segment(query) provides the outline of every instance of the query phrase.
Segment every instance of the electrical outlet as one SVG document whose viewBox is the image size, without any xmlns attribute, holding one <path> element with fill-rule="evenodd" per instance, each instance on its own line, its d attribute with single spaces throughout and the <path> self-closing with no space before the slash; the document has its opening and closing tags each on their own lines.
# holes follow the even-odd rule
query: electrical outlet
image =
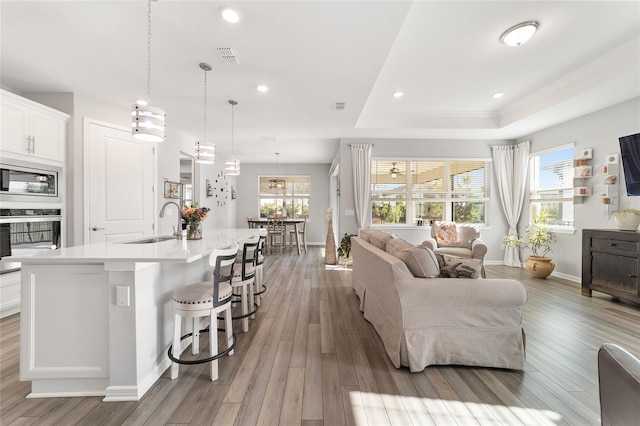
<svg viewBox="0 0 640 426">
<path fill-rule="evenodd" d="M 117 286 L 116 289 L 116 305 L 119 306 L 126 306 L 124 307 L 130 306 L 130 290 L 129 286 Z"/>
</svg>

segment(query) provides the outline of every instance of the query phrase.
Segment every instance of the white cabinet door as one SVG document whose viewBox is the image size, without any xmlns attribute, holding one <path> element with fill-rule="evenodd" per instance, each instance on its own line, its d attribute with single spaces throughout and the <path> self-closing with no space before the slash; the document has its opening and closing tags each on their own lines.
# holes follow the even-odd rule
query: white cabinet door
<svg viewBox="0 0 640 426">
<path fill-rule="evenodd" d="M 66 123 L 58 118 L 38 111 L 32 111 L 31 118 L 32 154 L 42 159 L 51 160 L 62 162 L 64 161 L 66 134 Z"/>
<path fill-rule="evenodd" d="M 3 101 L 1 108 L 1 136 L 0 145 L 2 150 L 22 155 L 26 155 L 30 154 L 30 147 L 28 123 L 29 109 L 22 105 L 11 103 L 7 103 Z"/>
<path fill-rule="evenodd" d="M 70 116 L 66 114 L 6 91 L 1 91 L 1 134 L 0 149 L 4 156 L 31 161 L 60 165 L 64 163 L 66 140 L 66 122 Z"/>
</svg>

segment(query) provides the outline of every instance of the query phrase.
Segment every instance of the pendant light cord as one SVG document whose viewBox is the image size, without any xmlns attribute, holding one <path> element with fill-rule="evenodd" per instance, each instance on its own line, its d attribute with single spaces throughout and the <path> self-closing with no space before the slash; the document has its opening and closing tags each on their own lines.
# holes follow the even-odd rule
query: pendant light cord
<svg viewBox="0 0 640 426">
<path fill-rule="evenodd" d="M 148 51 L 148 62 L 147 67 L 148 65 L 147 88 L 147 101 L 151 104 L 151 37 L 152 33 L 151 26 L 151 0 L 148 0 L 148 11 L 147 15 L 148 21 L 148 43 L 147 47 Z"/>
<path fill-rule="evenodd" d="M 207 70 L 205 67 L 204 72 L 204 104 L 204 126 L 203 133 L 204 137 L 203 140 L 206 141 L 207 139 Z"/>
</svg>

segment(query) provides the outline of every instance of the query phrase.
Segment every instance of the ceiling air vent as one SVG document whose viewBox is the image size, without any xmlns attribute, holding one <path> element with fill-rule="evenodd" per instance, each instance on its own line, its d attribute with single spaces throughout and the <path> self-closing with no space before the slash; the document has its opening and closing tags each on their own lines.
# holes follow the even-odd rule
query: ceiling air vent
<svg viewBox="0 0 640 426">
<path fill-rule="evenodd" d="M 334 107 L 334 109 L 340 111 L 345 109 L 346 103 L 344 102 L 335 102 Z"/>
<path fill-rule="evenodd" d="M 225 63 L 239 63 L 239 62 L 232 49 L 233 48 L 227 47 L 223 47 L 217 49 L 222 59 Z"/>
</svg>

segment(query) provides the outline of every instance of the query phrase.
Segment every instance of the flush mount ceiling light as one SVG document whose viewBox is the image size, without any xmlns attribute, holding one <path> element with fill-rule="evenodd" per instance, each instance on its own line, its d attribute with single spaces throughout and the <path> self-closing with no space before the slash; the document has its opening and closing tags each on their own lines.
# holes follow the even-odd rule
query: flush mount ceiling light
<svg viewBox="0 0 640 426">
<path fill-rule="evenodd" d="M 204 100 L 203 115 L 204 119 L 203 132 L 203 140 L 196 141 L 194 146 L 195 162 L 202 164 L 213 164 L 215 159 L 215 146 L 213 143 L 207 142 L 207 72 L 212 69 L 211 65 L 204 63 L 200 63 L 199 66 L 204 72 L 204 89 L 203 96 Z"/>
<path fill-rule="evenodd" d="M 393 93 L 393 97 L 396 98 L 401 98 L 404 94 L 404 93 L 400 91 L 397 91 Z"/>
<path fill-rule="evenodd" d="M 494 94 L 491 96 L 495 99 L 498 99 L 504 96 L 504 93 L 503 92 L 499 92 Z"/>
<path fill-rule="evenodd" d="M 392 162 L 392 167 L 389 171 L 389 173 L 392 179 L 394 179 L 399 175 L 401 174 L 400 170 L 396 167 L 396 162 Z"/>
<path fill-rule="evenodd" d="M 268 185 L 269 185 L 269 189 L 277 189 L 275 190 L 284 189 L 286 185 L 286 184 L 285 180 L 279 178 L 278 170 L 278 166 L 279 162 L 278 163 L 279 154 L 281 154 L 277 152 L 275 153 L 276 157 L 276 178 L 274 179 L 270 179 Z"/>
<path fill-rule="evenodd" d="M 237 159 L 230 159 L 225 162 L 225 172 L 227 175 L 234 176 L 240 175 L 240 161 Z M 229 100 L 228 102 L 231 106 L 232 113 L 231 126 L 231 156 L 235 155 L 234 146 L 234 110 L 238 102 L 234 100 Z"/>
<path fill-rule="evenodd" d="M 500 41 L 506 45 L 512 47 L 516 47 L 528 41 L 533 35 L 536 31 L 540 25 L 538 21 L 532 20 L 531 21 L 523 22 L 512 27 L 505 31 L 500 38 Z"/>
<path fill-rule="evenodd" d="M 131 116 L 132 134 L 136 139 L 153 142 L 163 142 L 166 136 L 165 134 L 166 128 L 165 124 L 166 116 L 165 112 L 161 109 L 150 105 L 151 97 L 151 4 L 151 0 L 148 0 L 148 11 L 147 15 L 148 19 L 147 36 L 148 34 L 147 53 L 147 100 L 141 101 L 137 101 L 132 107 Z"/>
<path fill-rule="evenodd" d="M 222 7 L 220 13 L 222 17 L 226 22 L 231 23 L 236 23 L 240 21 L 240 14 L 235 10 L 231 8 L 227 7 Z"/>
<path fill-rule="evenodd" d="M 258 85 L 257 88 L 258 91 L 262 93 L 268 92 L 269 89 L 268 86 L 264 85 Z"/>
</svg>

